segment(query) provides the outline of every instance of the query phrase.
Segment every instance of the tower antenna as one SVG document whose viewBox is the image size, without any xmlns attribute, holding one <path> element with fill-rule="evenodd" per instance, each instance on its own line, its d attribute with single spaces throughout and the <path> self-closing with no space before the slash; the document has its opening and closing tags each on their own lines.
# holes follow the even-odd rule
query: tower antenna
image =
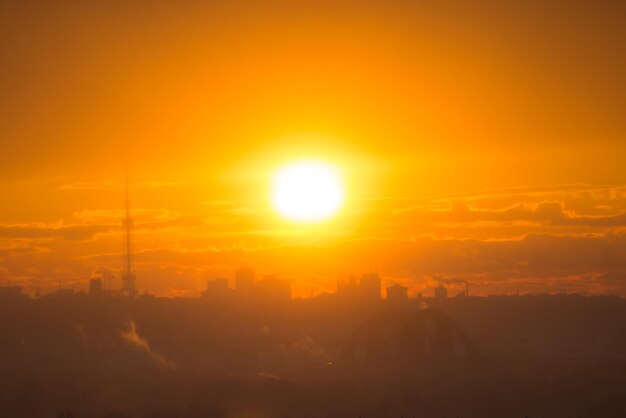
<svg viewBox="0 0 626 418">
<path fill-rule="evenodd" d="M 126 296 L 133 297 L 137 296 L 136 279 L 133 270 L 132 243 L 131 239 L 132 237 L 132 231 L 133 221 L 130 215 L 130 207 L 129 186 L 128 171 L 126 172 L 125 187 L 125 217 L 123 222 L 125 237 L 124 260 L 124 268 L 122 280 L 122 286 L 121 293 Z"/>
</svg>

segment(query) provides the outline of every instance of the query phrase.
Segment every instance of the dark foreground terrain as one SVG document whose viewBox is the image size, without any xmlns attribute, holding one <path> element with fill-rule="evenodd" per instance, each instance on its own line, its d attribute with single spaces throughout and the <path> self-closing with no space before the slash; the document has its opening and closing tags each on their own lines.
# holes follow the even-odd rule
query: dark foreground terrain
<svg viewBox="0 0 626 418">
<path fill-rule="evenodd" d="M 38 300 L 22 298 L 3 301 L 0 310 L 0 417 L 96 417 L 365 417 L 626 417 L 626 301 L 614 297 L 526 296 L 457 298 L 439 302 L 410 300 L 396 307 L 382 301 L 368 304 L 328 295 L 309 300 L 267 304 L 243 300 L 221 300 L 92 298 L 83 294 Z"/>
</svg>

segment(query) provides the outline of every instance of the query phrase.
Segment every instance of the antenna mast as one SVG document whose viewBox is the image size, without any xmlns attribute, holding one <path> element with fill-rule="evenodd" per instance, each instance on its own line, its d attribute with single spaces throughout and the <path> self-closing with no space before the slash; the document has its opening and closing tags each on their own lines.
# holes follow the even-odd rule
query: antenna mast
<svg viewBox="0 0 626 418">
<path fill-rule="evenodd" d="M 137 296 L 136 279 L 133 271 L 132 248 L 131 236 L 133 221 L 130 215 L 130 209 L 129 186 L 128 173 L 126 173 L 125 190 L 126 193 L 125 198 L 125 217 L 123 221 L 125 236 L 124 266 L 124 270 L 122 280 L 122 288 L 121 293 L 126 296 L 133 297 Z"/>
</svg>

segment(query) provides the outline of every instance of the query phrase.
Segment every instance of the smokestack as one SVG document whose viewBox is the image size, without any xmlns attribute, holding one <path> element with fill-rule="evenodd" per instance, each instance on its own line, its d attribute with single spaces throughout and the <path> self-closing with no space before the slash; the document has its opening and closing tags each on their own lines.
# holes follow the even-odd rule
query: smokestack
<svg viewBox="0 0 626 418">
<path fill-rule="evenodd" d="M 469 282 L 467 281 L 465 281 L 465 294 L 467 298 L 469 295 Z"/>
</svg>

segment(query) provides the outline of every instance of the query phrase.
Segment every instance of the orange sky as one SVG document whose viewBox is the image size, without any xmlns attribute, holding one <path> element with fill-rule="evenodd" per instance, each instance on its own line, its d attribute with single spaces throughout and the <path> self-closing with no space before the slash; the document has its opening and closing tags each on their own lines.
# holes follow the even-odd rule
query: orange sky
<svg viewBox="0 0 626 418">
<path fill-rule="evenodd" d="M 428 291 L 434 275 L 469 279 L 477 293 L 529 291 L 572 291 L 626 293 L 626 106 L 625 7 L 617 2 L 428 2 L 296 2 L 239 2 L 225 5 L 220 2 L 67 2 L 62 5 L 41 1 L 0 5 L 2 55 L 0 147 L 0 279 L 47 291 L 61 283 L 81 289 L 98 268 L 113 269 L 119 281 L 124 169 L 129 163 L 136 230 L 135 239 L 138 287 L 156 294 L 197 295 L 208 278 L 231 275 L 240 262 L 250 263 L 260 274 L 274 274 L 291 279 L 296 295 L 332 289 L 338 276 L 377 270 L 388 284 L 398 282 L 410 286 L 412 292 Z M 279 165 L 311 156 L 340 166 L 349 189 L 345 208 L 335 219 L 311 227 L 282 220 L 269 205 L 267 180 Z"/>
</svg>

